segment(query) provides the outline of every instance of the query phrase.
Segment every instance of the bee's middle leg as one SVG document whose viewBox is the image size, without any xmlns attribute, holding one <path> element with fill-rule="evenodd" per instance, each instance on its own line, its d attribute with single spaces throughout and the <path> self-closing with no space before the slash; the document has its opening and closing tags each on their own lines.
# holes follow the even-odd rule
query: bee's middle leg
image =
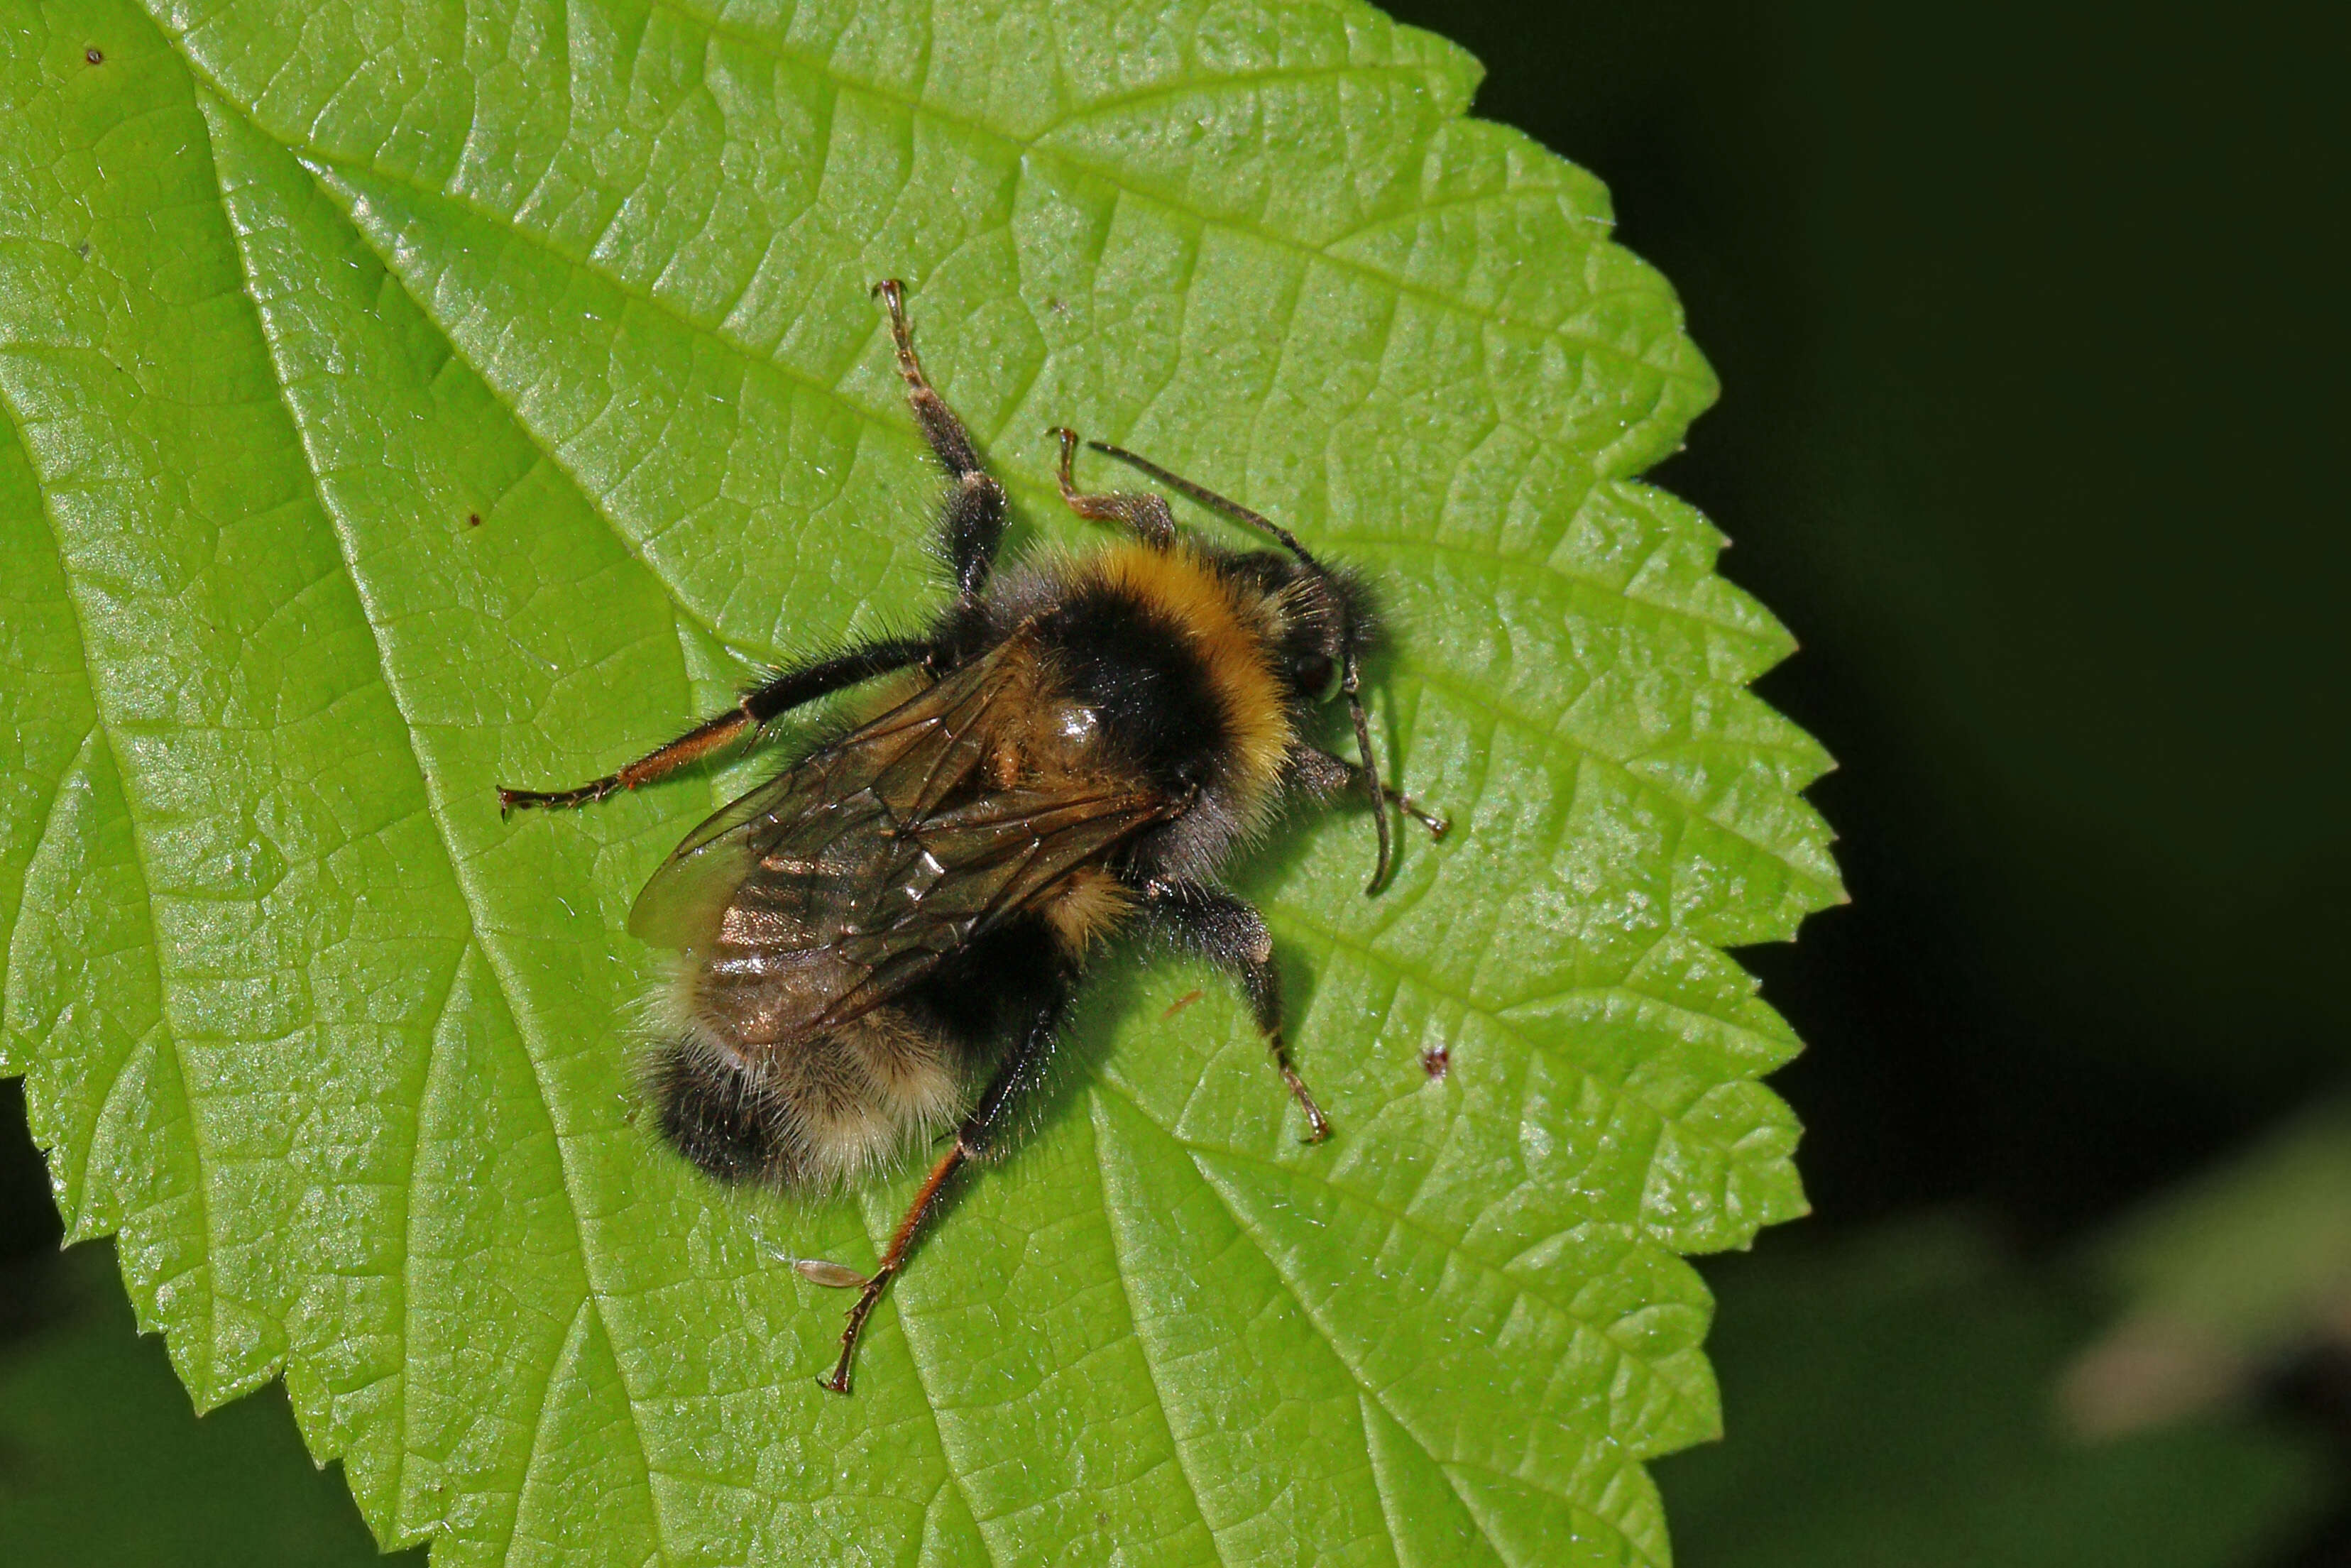
<svg viewBox="0 0 2351 1568">
<path fill-rule="evenodd" d="M 977 594 L 987 582 L 1006 525 L 1006 495 L 985 465 L 961 421 L 929 382 L 915 354 L 904 306 L 903 286 L 897 279 L 886 279 L 873 287 L 887 309 L 898 367 L 916 423 L 955 485 L 942 508 L 940 523 L 943 543 L 959 592 L 967 597 Z"/>
<path fill-rule="evenodd" d="M 1219 889 L 1183 879 L 1152 881 L 1143 890 L 1144 907 L 1164 929 L 1235 979 L 1242 988 L 1277 1071 L 1309 1123 L 1308 1143 L 1320 1143 L 1329 1135 L 1329 1122 L 1290 1060 L 1283 1030 L 1279 972 L 1273 961 L 1271 939 L 1260 913 L 1249 904 Z"/>
<path fill-rule="evenodd" d="M 922 661 L 933 653 L 933 644 L 925 640 L 883 638 L 833 656 L 789 668 L 745 694 L 736 706 L 713 716 L 615 772 L 567 790 L 539 791 L 498 788 L 501 814 L 517 807 L 551 809 L 580 807 L 659 779 L 724 747 L 788 711 L 846 687 Z"/>
</svg>

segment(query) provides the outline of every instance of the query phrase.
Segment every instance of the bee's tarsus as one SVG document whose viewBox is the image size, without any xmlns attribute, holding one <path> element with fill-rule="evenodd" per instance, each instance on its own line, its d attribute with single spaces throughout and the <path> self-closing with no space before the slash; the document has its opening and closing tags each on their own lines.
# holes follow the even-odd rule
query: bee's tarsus
<svg viewBox="0 0 2351 1568">
<path fill-rule="evenodd" d="M 952 1176 L 969 1154 L 965 1140 L 961 1136 L 935 1164 L 913 1201 L 873 1273 L 863 1281 L 860 1295 L 850 1310 L 841 1339 L 841 1354 L 831 1376 L 822 1382 L 831 1391 L 844 1395 L 850 1393 L 852 1366 L 864 1323 L 903 1263 L 923 1224 Z"/>
<path fill-rule="evenodd" d="M 1428 807 L 1409 795 L 1383 786 L 1384 799 L 1418 822 L 1428 834 L 1432 841 L 1442 841 L 1454 825 L 1448 814 Z"/>
<path fill-rule="evenodd" d="M 1285 1066 L 1282 1075 L 1308 1121 L 1308 1132 L 1300 1141 L 1309 1145 L 1318 1145 L 1327 1140 L 1331 1132 L 1329 1122 L 1310 1091 L 1295 1071 Z"/>
<path fill-rule="evenodd" d="M 1311 1092 L 1290 1061 L 1285 1042 L 1278 1035 L 1269 1040 L 1280 1075 L 1308 1123 L 1309 1132 L 1303 1142 L 1311 1145 L 1323 1142 L 1330 1134 L 1329 1122 Z"/>
<path fill-rule="evenodd" d="M 895 1272 L 894 1265 L 886 1264 L 865 1281 L 859 1298 L 850 1310 L 838 1361 L 831 1374 L 819 1382 L 831 1392 L 847 1396 L 852 1390 L 852 1375 L 856 1350 L 865 1322 Z"/>
<path fill-rule="evenodd" d="M 1301 1141 L 1309 1145 L 1319 1144 L 1330 1135 L 1329 1123 L 1311 1092 L 1296 1070 L 1290 1057 L 1285 1035 L 1277 1024 L 1265 1030 L 1266 1043 L 1279 1073 L 1308 1123 L 1309 1133 Z"/>
<path fill-rule="evenodd" d="M 1081 443 L 1077 432 L 1066 426 L 1055 426 L 1049 432 L 1061 444 L 1057 477 L 1061 497 L 1074 514 L 1091 520 L 1122 523 L 1154 549 L 1165 549 L 1175 541 L 1176 527 L 1173 515 L 1165 498 L 1151 493 L 1112 492 L 1086 493 L 1077 489 L 1072 466 L 1075 451 Z M 1099 443 L 1087 443 L 1097 450 L 1116 451 Z"/>
<path fill-rule="evenodd" d="M 617 777 L 596 780 L 569 790 L 547 792 L 499 788 L 497 791 L 502 819 L 509 817 L 513 810 L 519 808 L 548 810 L 575 809 L 602 800 L 623 785 Z"/>
<path fill-rule="evenodd" d="M 886 308 L 899 372 L 912 392 L 930 393 L 931 390 L 914 352 L 904 304 L 904 286 L 899 279 L 886 278 L 873 285 L 872 293 L 883 300 Z"/>
</svg>

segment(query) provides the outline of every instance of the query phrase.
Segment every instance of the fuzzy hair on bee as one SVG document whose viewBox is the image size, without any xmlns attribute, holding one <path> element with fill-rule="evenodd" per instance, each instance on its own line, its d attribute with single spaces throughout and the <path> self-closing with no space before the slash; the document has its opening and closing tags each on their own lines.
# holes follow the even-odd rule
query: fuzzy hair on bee
<svg viewBox="0 0 2351 1568">
<path fill-rule="evenodd" d="M 1363 580 L 1323 564 L 1272 521 L 1119 447 L 1087 444 L 1277 546 L 1238 549 L 1180 528 L 1160 493 L 1080 491 L 1072 472 L 1080 438 L 1060 429 L 1059 492 L 1072 511 L 1118 530 L 1091 553 L 1041 552 L 998 568 L 1006 496 L 917 361 L 898 282 L 877 284 L 912 416 L 949 477 L 939 528 L 954 592 L 921 634 L 872 640 L 777 672 L 728 709 L 614 773 L 564 791 L 499 790 L 501 809 L 579 807 L 655 780 L 750 737 L 787 711 L 872 682 L 873 695 L 854 717 L 692 832 L 649 881 L 630 915 L 632 934 L 674 955 L 669 977 L 647 1006 L 655 1040 L 643 1080 L 663 1138 L 711 1177 L 814 1195 L 857 1185 L 953 1133 L 874 1271 L 862 1278 L 832 1263 L 802 1266 L 820 1284 L 860 1283 L 827 1387 L 846 1394 L 861 1329 L 958 1168 L 1000 1156 L 1033 1117 L 1071 998 L 1092 956 L 1113 936 L 1144 927 L 1207 959 L 1238 983 L 1312 1142 L 1329 1124 L 1289 1056 L 1271 940 L 1262 916 L 1219 881 L 1287 804 L 1359 797 L 1373 808 L 1379 853 L 1367 892 L 1377 892 L 1390 869 L 1389 806 L 1399 806 L 1441 837 L 1446 820 L 1381 783 L 1359 688 L 1374 622 Z M 1319 709 L 1343 698 L 1360 759 L 1341 758 L 1311 740 Z"/>
</svg>

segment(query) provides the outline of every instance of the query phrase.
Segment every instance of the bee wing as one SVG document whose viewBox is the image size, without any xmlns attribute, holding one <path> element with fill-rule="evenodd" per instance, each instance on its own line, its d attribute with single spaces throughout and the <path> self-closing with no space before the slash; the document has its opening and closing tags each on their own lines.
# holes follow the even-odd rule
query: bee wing
<svg viewBox="0 0 2351 1568">
<path fill-rule="evenodd" d="M 732 804 L 692 833 L 646 886 L 631 915 L 631 930 L 653 945 L 710 951 L 728 983 L 758 988 L 764 1032 L 773 1039 L 849 1021 L 916 982 L 946 958 L 1032 904 L 1062 877 L 1171 811 L 1166 800 L 1154 791 L 972 788 L 984 758 L 982 721 L 1019 678 L 1018 665 L 1001 647 Z"/>
<path fill-rule="evenodd" d="M 843 882 L 805 873 L 779 854 L 764 859 L 738 894 L 737 910 L 747 915 L 757 903 L 814 915 L 821 945 L 810 954 L 827 972 L 823 1004 L 809 1008 L 807 1024 L 822 1028 L 856 1018 L 921 979 L 948 956 L 1029 907 L 1071 872 L 1100 858 L 1130 835 L 1169 814 L 1165 798 L 1149 791 L 1070 792 L 1021 789 L 989 792 L 907 826 L 883 846 L 874 872 Z"/>
<path fill-rule="evenodd" d="M 810 753 L 791 768 L 721 809 L 690 832 L 647 883 L 630 912 L 629 929 L 650 946 L 683 950 L 705 946 L 736 891 L 767 855 L 795 839 L 804 857 L 824 835 L 840 841 L 821 862 L 841 875 L 853 869 L 879 820 L 862 821 L 877 810 L 915 819 L 968 778 L 979 761 L 978 723 L 1004 695 L 1017 667 L 1005 643 L 857 730 Z"/>
</svg>

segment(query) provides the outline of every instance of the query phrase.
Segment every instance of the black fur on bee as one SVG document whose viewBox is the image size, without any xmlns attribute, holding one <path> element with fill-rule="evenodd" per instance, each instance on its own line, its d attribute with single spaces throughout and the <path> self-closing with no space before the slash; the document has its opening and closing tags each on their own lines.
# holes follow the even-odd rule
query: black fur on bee
<svg viewBox="0 0 2351 1568">
<path fill-rule="evenodd" d="M 1177 528 L 1165 498 L 1152 492 L 1081 493 L 1071 476 L 1078 437 L 1060 430 L 1061 497 L 1081 516 L 1123 526 L 1123 537 L 1091 555 L 1038 555 L 996 570 L 1006 497 L 915 358 L 897 283 L 879 285 L 912 414 L 950 478 L 939 528 L 955 593 L 923 635 L 880 639 L 778 673 L 730 708 L 618 772 L 563 792 L 500 790 L 501 808 L 580 806 L 669 774 L 820 696 L 888 678 L 862 721 L 847 726 L 690 834 L 646 885 L 630 916 L 632 932 L 678 956 L 653 1009 L 657 1040 L 644 1078 L 664 1138 L 712 1177 L 816 1193 L 859 1182 L 951 1128 L 956 1134 L 856 1301 L 829 1385 L 845 1393 L 858 1332 L 956 1168 L 1001 1153 L 1031 1113 L 1088 955 L 1110 935 L 1139 922 L 1205 957 L 1238 981 L 1313 1141 L 1328 1127 L 1282 1041 L 1280 981 L 1263 917 L 1218 884 L 1220 872 L 1287 801 L 1358 794 L 1374 808 L 1379 852 L 1369 892 L 1388 873 L 1390 802 L 1441 835 L 1445 822 L 1380 784 L 1358 688 L 1374 627 L 1364 583 L 1322 563 L 1272 521 L 1117 447 L 1094 447 L 1261 534 L 1280 548 L 1233 549 Z M 1317 709 L 1343 697 L 1362 760 L 1343 760 L 1308 739 Z"/>
</svg>

